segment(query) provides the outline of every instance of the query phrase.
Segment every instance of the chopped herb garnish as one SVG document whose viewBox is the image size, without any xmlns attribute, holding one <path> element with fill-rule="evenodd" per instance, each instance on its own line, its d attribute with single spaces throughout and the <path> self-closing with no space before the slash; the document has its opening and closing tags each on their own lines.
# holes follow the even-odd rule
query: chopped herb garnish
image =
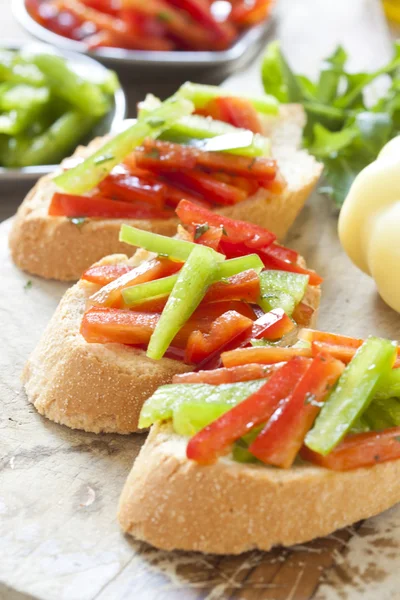
<svg viewBox="0 0 400 600">
<path fill-rule="evenodd" d="M 400 442 L 400 436 L 395 436 L 395 438 L 394 439 L 399 442 Z"/>
<path fill-rule="evenodd" d="M 256 161 L 256 157 L 254 157 L 251 161 L 248 166 L 248 170 L 252 170 L 253 167 Z"/>
<path fill-rule="evenodd" d="M 146 152 L 144 156 L 151 159 L 159 160 L 160 158 L 160 151 L 156 148 L 152 148 L 150 151 Z"/>
<path fill-rule="evenodd" d="M 171 17 L 169 13 L 165 11 L 160 11 L 157 15 L 157 19 L 162 22 L 169 22 L 171 19 Z"/>
<path fill-rule="evenodd" d="M 114 160 L 114 156 L 111 154 L 104 154 L 94 159 L 94 164 L 99 165 L 100 165 L 111 160 Z"/>
<path fill-rule="evenodd" d="M 87 218 L 83 217 L 72 217 L 68 219 L 70 220 L 70 222 L 75 225 L 80 230 L 85 223 Z"/>
<path fill-rule="evenodd" d="M 209 230 L 209 225 L 206 223 L 200 225 L 196 225 L 194 236 L 194 240 L 196 240 L 200 238 L 201 236 Z"/>
<path fill-rule="evenodd" d="M 222 231 L 223 235 L 228 236 L 227 232 L 224 226 L 222 224 L 221 228 L 222 226 Z"/>
<path fill-rule="evenodd" d="M 25 283 L 24 288 L 25 292 L 26 291 L 32 288 L 33 284 L 34 283 L 30 280 L 29 280 Z"/>
</svg>

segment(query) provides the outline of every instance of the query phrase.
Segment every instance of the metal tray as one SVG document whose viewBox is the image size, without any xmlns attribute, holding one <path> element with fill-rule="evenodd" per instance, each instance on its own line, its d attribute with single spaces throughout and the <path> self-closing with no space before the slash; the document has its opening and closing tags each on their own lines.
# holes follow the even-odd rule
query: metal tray
<svg viewBox="0 0 400 600">
<path fill-rule="evenodd" d="M 72 40 L 52 32 L 35 21 L 26 9 L 25 0 L 12 0 L 13 13 L 18 22 L 31 34 L 41 40 L 67 50 L 84 53 L 95 58 L 104 64 L 117 69 L 135 66 L 137 75 L 155 74 L 159 75 L 170 76 L 172 71 L 182 75 L 182 71 L 187 71 L 193 79 L 193 73 L 209 71 L 221 72 L 226 76 L 250 61 L 264 45 L 272 24 L 273 16 L 264 22 L 252 27 L 242 34 L 229 49 L 222 51 L 150 51 L 109 48 L 99 49 L 89 52 L 84 43 Z"/>
<path fill-rule="evenodd" d="M 28 44 L 16 44 L 11 42 L 2 44 L 1 47 L 13 50 L 27 49 L 30 52 L 43 52 L 56 54 L 68 60 L 70 64 L 78 73 L 84 70 L 86 75 L 100 70 L 106 70 L 104 66 L 92 58 L 69 50 L 58 50 L 46 44 L 35 42 Z M 125 93 L 121 87 L 114 93 L 114 99 L 112 108 L 92 130 L 80 143 L 85 144 L 89 143 L 95 137 L 117 132 L 123 127 L 124 121 L 126 114 L 126 102 Z M 41 176 L 53 171 L 59 165 L 39 165 L 13 169 L 0 167 L 0 183 L 6 181 L 10 182 L 31 181 L 38 179 Z"/>
</svg>

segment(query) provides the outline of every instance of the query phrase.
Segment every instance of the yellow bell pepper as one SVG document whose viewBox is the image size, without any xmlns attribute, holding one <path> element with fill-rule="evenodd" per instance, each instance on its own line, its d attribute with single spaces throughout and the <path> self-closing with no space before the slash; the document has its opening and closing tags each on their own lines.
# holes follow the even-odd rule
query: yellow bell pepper
<svg viewBox="0 0 400 600">
<path fill-rule="evenodd" d="M 359 173 L 350 190 L 341 211 L 338 228 L 340 241 L 344 249 L 355 265 L 374 279 L 382 299 L 393 309 L 400 313 L 400 135 L 386 144 L 376 160 Z"/>
</svg>

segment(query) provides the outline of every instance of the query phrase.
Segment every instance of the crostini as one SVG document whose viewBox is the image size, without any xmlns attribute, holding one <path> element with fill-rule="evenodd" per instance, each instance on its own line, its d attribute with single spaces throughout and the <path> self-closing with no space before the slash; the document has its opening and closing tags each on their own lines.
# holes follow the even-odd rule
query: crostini
<svg viewBox="0 0 400 600">
<path fill-rule="evenodd" d="M 295 251 L 278 244 L 274 234 L 257 225 L 230 219 L 188 201 L 181 201 L 176 212 L 186 229 L 180 226 L 176 239 L 124 225 L 119 239 L 140 249 L 130 258 L 122 254 L 107 257 L 86 270 L 80 281 L 66 293 L 24 370 L 23 379 L 28 398 L 40 413 L 52 420 L 70 427 L 95 432 L 131 433 L 138 430 L 139 415 L 144 402 L 159 386 L 170 382 L 175 374 L 197 370 L 214 369 L 220 365 L 221 351 L 270 341 L 275 343 L 293 337 L 299 324 L 306 327 L 314 323 L 319 302 L 321 278 L 313 271 L 307 269 L 302 258 Z"/>
<path fill-rule="evenodd" d="M 87 147 L 79 147 L 73 157 L 64 161 L 59 172 L 41 179 L 22 203 L 15 218 L 9 241 L 12 257 L 17 266 L 26 271 L 43 277 L 75 282 L 91 264 L 110 254 L 121 253 L 132 255 L 134 248 L 119 241 L 118 234 L 122 223 L 165 235 L 174 235 L 178 222 L 174 210 L 181 199 L 186 198 L 233 218 L 247 220 L 265 227 L 282 239 L 293 222 L 319 178 L 322 167 L 307 151 L 299 149 L 305 117 L 302 107 L 297 105 L 278 106 L 267 97 L 256 99 L 231 98 L 218 88 L 187 83 L 170 99 L 162 103 L 152 96 L 142 103 L 137 122 L 111 140 L 97 139 Z"/>
<path fill-rule="evenodd" d="M 301 341 L 292 348 L 257 347 L 235 350 L 222 354 L 223 368 L 208 372 L 177 375 L 173 384 L 162 387 L 144 404 L 139 424 L 146 427 L 154 424 L 127 480 L 120 499 L 119 520 L 124 531 L 161 549 L 176 549 L 224 554 L 237 554 L 254 549 L 268 550 L 275 545 L 289 546 L 327 535 L 359 520 L 373 516 L 400 501 L 400 372 L 397 345 L 392 341 L 371 337 L 364 341 L 311 330 L 301 332 Z"/>
</svg>

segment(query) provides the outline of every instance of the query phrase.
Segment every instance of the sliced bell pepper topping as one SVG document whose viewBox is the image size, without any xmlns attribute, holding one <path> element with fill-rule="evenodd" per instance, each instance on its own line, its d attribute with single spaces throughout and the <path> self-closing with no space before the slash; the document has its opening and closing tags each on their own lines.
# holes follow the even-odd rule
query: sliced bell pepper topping
<svg viewBox="0 0 400 600">
<path fill-rule="evenodd" d="M 396 368 L 391 371 L 386 375 L 382 377 L 379 387 L 376 394 L 376 398 L 382 399 L 384 400 L 391 397 L 400 398 L 400 369 Z"/>
<path fill-rule="evenodd" d="M 268 247 L 268 251 L 271 255 L 284 260 L 295 263 L 299 260 L 299 254 L 294 250 L 275 243 Z"/>
<path fill-rule="evenodd" d="M 259 276 L 255 270 L 248 270 L 240 273 L 229 278 L 215 283 L 211 285 L 204 298 L 203 303 L 217 302 L 224 300 L 234 300 L 245 301 L 249 303 L 256 303 L 259 296 L 260 287 Z"/>
<path fill-rule="evenodd" d="M 233 442 L 239 439 L 254 427 L 268 420 L 276 409 L 280 400 L 288 395 L 308 367 L 309 363 L 307 359 L 297 357 L 276 371 L 265 384 L 245 400 L 221 416 L 190 439 L 186 452 L 187 457 L 202 464 L 209 464 L 215 462 L 219 456 L 227 451 Z"/>
<path fill-rule="evenodd" d="M 103 196 L 78 196 L 55 192 L 50 203 L 48 214 L 51 216 L 63 216 L 71 218 L 76 217 L 95 217 L 116 218 L 139 219 L 164 219 L 174 217 L 171 211 L 156 208 L 144 203 L 136 202 L 127 202 L 114 200 Z"/>
<path fill-rule="evenodd" d="M 292 315 L 295 307 L 304 297 L 309 281 L 309 276 L 285 271 L 265 270 L 260 274 L 260 295 L 259 304 L 266 313 L 275 308 L 279 307 L 283 308 L 288 315 Z"/>
<path fill-rule="evenodd" d="M 160 314 L 103 307 L 91 307 L 84 315 L 81 325 L 81 333 L 88 343 L 118 343 L 130 345 L 146 346 L 160 318 Z M 208 333 L 213 322 L 227 310 L 233 310 L 237 308 L 239 303 L 219 303 L 214 310 L 213 305 L 206 309 L 199 308 L 178 332 L 173 341 L 173 348 L 185 350 L 190 334 L 195 330 Z M 184 354 L 180 351 L 178 359 L 183 360 Z"/>
<path fill-rule="evenodd" d="M 195 331 L 190 335 L 186 349 L 185 358 L 185 362 L 196 364 L 202 363 L 206 359 L 213 355 L 219 354 L 226 344 L 235 340 L 241 335 L 250 331 L 253 325 L 253 321 L 234 311 L 230 311 L 225 313 L 215 320 L 208 333 L 203 333 L 199 331 Z"/>
<path fill-rule="evenodd" d="M 232 367 L 249 363 L 272 364 L 288 361 L 294 357 L 311 357 L 311 351 L 307 348 L 283 347 L 275 346 L 271 347 L 267 347 L 255 346 L 257 347 L 241 348 L 223 353 L 221 357 L 224 367 Z"/>
<path fill-rule="evenodd" d="M 119 240 L 128 244 L 146 249 L 151 252 L 155 252 L 162 255 L 168 256 L 173 259 L 180 260 L 187 260 L 191 252 L 199 246 L 192 242 L 176 239 L 139 229 L 123 224 L 121 227 Z M 215 253 L 219 261 L 223 261 L 225 257 L 223 255 Z"/>
<path fill-rule="evenodd" d="M 272 243 L 276 238 L 274 234 L 263 228 L 257 225 L 242 221 L 234 220 L 198 206 L 186 200 L 182 200 L 176 209 L 176 213 L 183 223 L 187 225 L 200 225 L 205 223 L 218 227 L 223 227 L 230 240 L 235 243 L 246 242 L 250 248 L 265 247 Z"/>
<path fill-rule="evenodd" d="M 160 318 L 159 314 L 142 313 L 110 308 L 103 308 L 95 307 L 88 310 L 84 315 L 81 323 L 80 332 L 88 343 L 116 343 L 136 345 L 143 345 L 147 344 Z"/>
<path fill-rule="evenodd" d="M 229 123 L 236 127 L 250 130 L 254 133 L 263 133 L 261 122 L 256 110 L 249 100 L 244 98 L 230 97 L 216 97 L 208 102 L 198 113 L 215 119 Z"/>
<path fill-rule="evenodd" d="M 215 385 L 248 381 L 267 378 L 276 370 L 276 366 L 255 364 L 249 364 L 237 367 L 229 368 L 221 368 L 213 370 L 200 371 L 175 375 L 173 378 L 173 383 L 188 384 L 194 384 L 201 383 Z"/>
<path fill-rule="evenodd" d="M 112 307 L 122 307 L 122 293 L 124 289 L 134 285 L 143 284 L 144 282 L 163 281 L 158 278 L 165 278 L 172 273 L 176 273 L 182 267 L 182 263 L 172 261 L 162 258 L 147 260 L 134 268 L 131 267 L 127 272 L 103 287 L 90 297 L 88 304 L 93 306 Z"/>
<path fill-rule="evenodd" d="M 388 423 L 388 427 L 395 426 L 400 426 L 400 401 L 396 398 L 393 397 L 385 399 L 375 398 L 365 413 L 365 419 L 369 421 L 371 416 L 371 409 L 372 409 L 382 415 Z M 372 427 L 370 428 L 377 429 L 376 427 Z"/>
<path fill-rule="evenodd" d="M 315 272 L 302 267 L 295 262 L 291 262 L 284 258 L 279 257 L 275 247 L 271 253 L 268 248 L 263 248 L 259 253 L 259 254 L 263 261 L 265 267 L 268 269 L 275 270 L 274 269 L 302 274 L 309 276 L 309 285 L 320 285 L 324 280 Z"/>
<path fill-rule="evenodd" d="M 375 431 L 384 430 L 396 425 L 396 423 L 393 423 L 388 414 L 377 404 L 373 401 L 366 410 L 363 414 L 364 421 L 368 424 L 370 429 Z M 396 402 L 396 400 L 393 401 Z"/>
<path fill-rule="evenodd" d="M 301 451 L 301 457 L 305 460 L 325 468 L 340 471 L 350 470 L 365 467 L 369 467 L 386 461 L 395 460 L 400 458 L 400 427 L 394 427 L 381 432 L 369 432 L 350 435 L 331 451 L 328 455 L 324 456 L 304 446 Z"/>
<path fill-rule="evenodd" d="M 82 275 L 81 279 L 104 286 L 114 281 L 132 270 L 132 266 L 125 263 L 120 263 L 118 264 L 112 264 L 94 265 L 88 268 Z"/>
<path fill-rule="evenodd" d="M 204 246 L 196 245 L 190 254 L 179 273 L 175 284 L 155 330 L 150 340 L 147 351 L 147 356 L 156 360 L 161 359 L 174 337 L 199 305 L 211 283 L 215 280 L 218 273 L 218 262 L 221 256 L 211 249 Z"/>
<path fill-rule="evenodd" d="M 393 365 L 396 355 L 396 347 L 393 342 L 375 337 L 369 337 L 357 351 L 353 359 L 346 368 L 338 383 L 336 388 L 326 403 L 318 416 L 314 426 L 307 435 L 305 443 L 308 448 L 325 456 L 335 448 L 368 406 L 378 388 L 382 376 L 387 375 Z"/>
<path fill-rule="evenodd" d="M 165 190 L 161 182 L 151 182 L 143 178 L 128 174 L 114 174 L 112 173 L 99 184 L 100 191 L 106 196 L 110 198 L 126 202 L 136 202 L 138 201 L 146 203 L 156 208 L 160 209 L 164 208 Z"/>
<path fill-rule="evenodd" d="M 277 309 L 260 317 L 253 323 L 253 327 L 249 332 L 245 332 L 221 348 L 220 352 L 206 359 L 196 367 L 199 369 L 216 369 L 222 366 L 221 352 L 226 352 L 238 348 L 243 348 L 250 346 L 251 340 L 258 339 L 263 339 L 274 340 L 279 339 L 294 328 L 294 324 L 287 316 L 282 309 Z"/>
<path fill-rule="evenodd" d="M 199 194 L 203 198 L 214 203 L 227 206 L 236 204 L 241 202 L 247 198 L 247 193 L 243 190 L 217 180 L 213 176 L 201 171 L 190 171 L 169 172 L 161 170 L 160 172 L 166 180 L 173 184 L 188 190 L 192 193 Z M 181 194 L 184 196 L 184 192 Z"/>
<path fill-rule="evenodd" d="M 170 384 L 159 387 L 143 406 L 140 416 L 139 423 L 139 428 L 146 428 L 158 421 L 172 419 L 176 410 L 182 403 L 192 407 L 191 414 L 187 415 L 190 421 L 188 425 L 191 434 L 193 430 L 193 418 L 196 419 L 198 408 L 202 406 L 204 410 L 202 415 L 207 424 L 214 420 L 223 412 L 227 411 L 260 388 L 265 383 L 261 380 L 230 384 L 219 386 L 202 384 L 178 385 Z M 215 406 L 220 412 L 215 416 Z M 205 426 L 200 424 L 198 430 Z M 207 406 L 211 408 L 207 414 Z"/>
<path fill-rule="evenodd" d="M 363 344 L 363 340 L 341 335 L 320 331 L 307 328 L 304 328 L 299 331 L 298 339 L 302 339 L 311 343 L 315 341 L 324 343 L 336 346 L 345 346 L 351 348 L 358 348 Z"/>
<path fill-rule="evenodd" d="M 310 306 L 303 302 L 300 302 L 294 309 L 291 316 L 296 323 L 301 327 L 309 325 L 313 317 L 315 310 Z"/>
<path fill-rule="evenodd" d="M 321 351 L 327 352 L 346 363 L 350 362 L 354 356 L 356 351 L 364 342 L 364 340 L 336 334 L 309 329 L 306 328 L 299 331 L 299 338 L 312 343 L 314 350 L 312 351 L 316 354 Z M 400 348 L 397 348 L 397 358 L 393 366 L 395 369 L 400 367 Z"/>
<path fill-rule="evenodd" d="M 206 225 L 200 225 L 196 227 L 192 227 L 193 231 L 192 232 L 194 241 L 198 244 L 204 245 L 210 247 L 216 251 L 218 251 L 219 244 L 223 233 L 221 227 L 217 227 Z"/>
<path fill-rule="evenodd" d="M 215 98 L 219 98 L 230 97 L 231 91 L 216 86 L 200 84 L 189 82 L 185 82 L 179 89 L 177 93 L 193 102 L 196 108 L 203 108 L 207 105 L 209 101 Z M 265 114 L 278 114 L 279 104 L 273 96 L 268 95 L 264 95 L 259 97 L 249 97 L 243 96 L 242 98 L 251 103 L 258 112 Z"/>
<path fill-rule="evenodd" d="M 135 163 L 139 168 L 159 171 L 182 169 L 191 170 L 196 167 L 197 159 L 196 151 L 188 146 L 172 143 L 171 142 L 146 139 L 142 145 L 136 149 L 134 154 L 135 158 Z"/>
<path fill-rule="evenodd" d="M 168 294 L 171 292 L 177 280 L 177 276 L 164 277 L 164 280 L 159 280 L 159 283 L 151 280 L 151 284 L 147 283 L 141 283 L 135 284 L 131 287 L 125 285 L 122 293 L 124 301 L 127 306 L 135 306 L 145 300 L 155 299 Z M 246 270 L 254 270 L 255 272 L 260 268 L 257 255 L 249 255 L 243 259 L 233 259 L 219 263 L 216 277 L 217 281 L 231 277 Z M 176 271 L 181 267 L 181 263 L 173 263 L 173 260 L 168 262 L 179 265 Z M 221 298 L 219 304 L 226 299 Z M 210 299 L 214 296 L 213 292 Z M 212 291 L 212 286 L 209 291 Z"/>
<path fill-rule="evenodd" d="M 157 136 L 179 118 L 192 112 L 194 107 L 192 103 L 182 98 L 173 97 L 167 100 L 149 114 L 138 118 L 136 123 L 110 140 L 97 151 L 75 167 L 55 177 L 54 181 L 56 185 L 67 192 L 74 194 L 82 194 L 92 189 L 106 177 L 114 167 L 118 164 L 131 152 L 133 148 L 141 144 L 147 136 Z"/>
<path fill-rule="evenodd" d="M 262 431 L 248 448 L 251 453 L 263 462 L 284 468 L 289 468 L 293 463 L 304 442 L 305 437 L 312 426 L 322 406 L 344 369 L 344 364 L 327 355 L 321 354 L 315 357 L 307 370 L 288 397 L 282 400 Z"/>
</svg>

